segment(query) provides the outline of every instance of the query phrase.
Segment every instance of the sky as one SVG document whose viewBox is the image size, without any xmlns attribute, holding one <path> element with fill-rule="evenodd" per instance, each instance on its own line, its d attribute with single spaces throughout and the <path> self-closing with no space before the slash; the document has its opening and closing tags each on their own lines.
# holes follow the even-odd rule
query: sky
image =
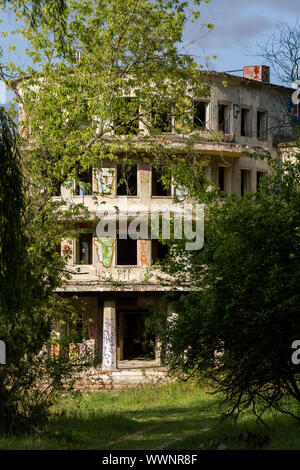
<svg viewBox="0 0 300 470">
<path fill-rule="evenodd" d="M 300 0 L 216 0 L 212 0 L 207 4 L 203 4 L 201 16 L 203 23 L 213 22 L 214 30 L 205 34 L 205 29 L 201 31 L 192 24 L 185 33 L 185 39 L 187 43 L 200 38 L 188 46 L 190 51 L 200 63 L 205 63 L 205 56 L 217 55 L 217 60 L 211 60 L 208 68 L 219 71 L 226 71 L 240 69 L 247 65 L 262 65 L 263 59 L 257 56 L 258 52 L 257 43 L 264 44 L 270 34 L 275 33 L 275 25 L 279 23 L 287 23 L 294 26 L 300 16 Z M 278 82 L 271 70 L 271 80 L 274 84 Z"/>
<path fill-rule="evenodd" d="M 192 54 L 197 62 L 205 66 L 207 57 L 217 56 L 216 60 L 210 59 L 206 67 L 220 72 L 241 69 L 247 65 L 259 65 L 264 62 L 258 55 L 257 43 L 264 44 L 271 33 L 275 32 L 275 25 L 279 23 L 288 23 L 293 26 L 300 17 L 300 0 L 211 0 L 208 4 L 203 3 L 201 7 L 201 18 L 199 22 L 203 25 L 211 22 L 215 25 L 213 30 L 208 32 L 204 26 L 189 23 L 184 34 L 184 41 L 181 46 L 182 51 Z M 29 62 L 24 53 L 26 45 L 24 38 L 0 38 L 0 46 L 7 61 L 11 60 L 23 66 Z M 0 25 L 0 31 L 14 29 L 16 25 L 12 15 L 0 11 L 0 16 L 3 21 Z M 8 46 L 12 41 L 17 45 L 17 50 L 13 52 L 9 51 Z M 271 82 L 280 84 L 274 75 L 271 69 Z"/>
</svg>

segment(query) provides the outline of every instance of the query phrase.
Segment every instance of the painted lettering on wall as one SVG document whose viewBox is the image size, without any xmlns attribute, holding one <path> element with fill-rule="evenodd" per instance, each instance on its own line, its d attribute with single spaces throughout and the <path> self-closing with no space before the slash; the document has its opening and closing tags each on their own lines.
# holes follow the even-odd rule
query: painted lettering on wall
<svg viewBox="0 0 300 470">
<path fill-rule="evenodd" d="M 140 173 L 140 177 L 141 183 L 149 183 L 150 179 L 150 171 L 148 170 L 141 170 Z"/>
<path fill-rule="evenodd" d="M 96 249 L 99 262 L 101 264 L 106 268 L 111 266 L 115 245 L 115 239 L 111 238 L 96 238 L 95 243 Z"/>
<path fill-rule="evenodd" d="M 148 261 L 146 253 L 146 247 L 148 243 L 148 241 L 146 240 L 140 240 L 140 242 L 142 246 L 141 261 L 141 265 L 146 264 L 144 265 L 148 266 Z"/>
</svg>

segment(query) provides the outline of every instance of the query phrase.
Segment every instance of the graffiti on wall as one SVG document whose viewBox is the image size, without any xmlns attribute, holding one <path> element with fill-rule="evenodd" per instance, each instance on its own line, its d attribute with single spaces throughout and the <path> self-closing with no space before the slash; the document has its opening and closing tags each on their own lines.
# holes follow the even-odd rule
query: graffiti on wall
<svg viewBox="0 0 300 470">
<path fill-rule="evenodd" d="M 89 339 L 96 339 L 98 334 L 97 324 L 90 322 L 85 326 Z"/>
<path fill-rule="evenodd" d="M 148 266 L 148 259 L 146 253 L 146 247 L 148 243 L 148 241 L 146 240 L 140 240 L 141 246 L 142 244 L 141 261 L 141 265 L 146 264 L 144 265 Z"/>
<path fill-rule="evenodd" d="M 106 281 L 130 281 L 137 280 L 137 274 L 136 270 L 132 270 L 131 268 L 119 268 L 114 271 L 97 269 L 96 274 L 101 280 Z"/>
<path fill-rule="evenodd" d="M 66 244 L 64 244 L 62 248 L 62 252 L 63 256 L 70 256 L 72 253 L 72 247 L 70 245 Z"/>
<path fill-rule="evenodd" d="M 102 368 L 110 368 L 116 366 L 115 358 L 116 340 L 116 326 L 114 320 L 110 318 L 104 318 L 103 335 L 103 349 Z"/>
<path fill-rule="evenodd" d="M 121 268 L 117 270 L 117 280 L 123 281 L 121 280 L 128 281 L 130 280 L 131 271 L 131 268 Z"/>
<path fill-rule="evenodd" d="M 101 264 L 106 268 L 111 266 L 115 245 L 115 239 L 111 238 L 97 238 L 95 241 L 96 250 L 99 262 Z"/>
<path fill-rule="evenodd" d="M 148 170 L 141 170 L 140 173 L 140 177 L 141 183 L 149 183 L 150 179 L 150 171 Z"/>
<path fill-rule="evenodd" d="M 94 171 L 94 188 L 96 188 L 96 193 L 100 195 L 111 195 L 113 191 L 115 175 L 115 169 L 113 168 L 95 168 Z"/>
</svg>

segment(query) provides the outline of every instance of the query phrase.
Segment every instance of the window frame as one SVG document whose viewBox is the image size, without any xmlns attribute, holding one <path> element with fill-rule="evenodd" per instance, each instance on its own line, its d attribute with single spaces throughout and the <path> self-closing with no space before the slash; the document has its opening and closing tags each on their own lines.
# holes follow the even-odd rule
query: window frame
<svg viewBox="0 0 300 470">
<path fill-rule="evenodd" d="M 246 137 L 248 138 L 253 136 L 253 117 L 252 108 L 247 106 L 241 106 L 240 109 L 240 133 L 241 137 Z M 245 119 L 245 118 L 243 118 L 243 111 L 246 111 L 248 116 L 248 126 L 246 126 Z M 242 126 L 243 122 L 243 119 L 244 119 L 244 126 Z M 246 132 L 244 135 L 245 130 L 246 128 Z"/>
<path fill-rule="evenodd" d="M 232 103 L 230 102 L 219 101 L 218 104 L 218 128 L 219 132 L 220 130 L 226 135 L 231 134 L 232 125 L 231 118 L 232 113 L 231 111 Z M 225 119 L 222 125 L 224 125 L 224 129 L 225 130 L 221 129 L 220 116 L 220 108 L 222 107 L 226 107 L 227 109 L 227 120 L 226 117 L 226 111 L 224 114 Z"/>
<path fill-rule="evenodd" d="M 262 109 L 257 109 L 256 112 L 256 135 L 258 140 L 264 140 L 264 141 L 268 140 L 268 113 L 266 110 Z M 264 128 L 259 131 L 258 128 L 259 119 L 258 118 L 259 114 L 263 114 L 265 118 L 264 121 Z M 261 118 L 260 120 L 260 124 L 262 122 Z"/>
<path fill-rule="evenodd" d="M 134 162 L 130 165 L 127 166 L 131 166 L 131 170 L 134 167 L 136 167 L 136 194 L 132 195 L 122 194 L 118 194 L 118 189 L 120 188 L 118 185 L 119 178 L 118 177 L 118 168 L 123 165 L 122 163 L 117 163 L 115 177 L 115 197 L 123 197 L 134 198 L 138 198 L 140 197 L 139 192 L 139 187 L 138 174 L 139 166 L 137 162 Z M 124 164 L 125 166 L 126 164 L 126 163 Z"/>
<path fill-rule="evenodd" d="M 240 187 L 240 195 L 243 196 L 247 193 L 251 192 L 252 190 L 252 170 L 248 168 L 241 168 L 240 171 L 241 182 Z M 246 171 L 249 176 L 249 190 L 247 191 L 242 187 L 246 185 L 244 184 L 243 186 L 243 181 L 245 184 L 245 180 L 246 179 L 242 178 L 243 173 L 244 175 Z"/>
<path fill-rule="evenodd" d="M 74 264 L 77 266 L 93 266 L 94 264 L 94 252 L 93 245 L 94 235 L 92 231 L 87 231 L 89 232 L 81 233 L 79 237 L 75 242 L 75 246 L 74 255 L 75 255 Z M 91 262 L 89 263 L 84 263 L 80 262 L 80 260 L 81 246 L 80 248 L 81 238 L 85 236 L 90 236 L 90 240 L 91 244 L 88 248 L 89 252 L 88 253 L 88 258 L 89 256 Z"/>
</svg>

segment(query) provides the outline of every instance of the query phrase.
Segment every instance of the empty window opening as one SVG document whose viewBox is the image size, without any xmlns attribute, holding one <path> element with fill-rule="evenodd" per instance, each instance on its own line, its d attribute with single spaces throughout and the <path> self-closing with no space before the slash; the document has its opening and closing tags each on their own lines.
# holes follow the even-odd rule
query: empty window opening
<svg viewBox="0 0 300 470">
<path fill-rule="evenodd" d="M 266 112 L 258 111 L 257 114 L 257 138 L 259 139 L 263 139 L 263 140 L 267 139 L 267 114 Z"/>
<path fill-rule="evenodd" d="M 89 234 L 81 234 L 77 243 L 78 248 L 77 251 L 77 255 L 76 264 L 80 264 L 91 265 L 92 263 L 92 247 L 93 237 L 92 233 L 87 233 Z"/>
<path fill-rule="evenodd" d="M 171 196 L 171 183 L 167 184 L 169 185 L 167 186 L 162 182 L 162 178 L 160 173 L 159 170 L 158 170 L 153 167 L 152 168 L 152 196 Z"/>
<path fill-rule="evenodd" d="M 204 101 L 196 100 L 195 99 L 193 103 L 194 111 L 194 116 L 193 120 L 195 127 L 200 128 L 206 128 L 207 118 L 207 113 L 208 103 Z"/>
<path fill-rule="evenodd" d="M 126 135 L 130 134 L 137 135 L 139 128 L 139 103 L 137 98 L 131 97 L 127 97 L 123 98 L 120 98 L 122 105 L 121 109 L 119 111 L 118 116 L 114 123 L 114 130 L 117 135 Z"/>
<path fill-rule="evenodd" d="M 165 260 L 168 254 L 168 249 L 169 247 L 158 240 L 153 239 L 151 242 L 151 256 L 152 264 L 159 264 L 160 262 Z"/>
<path fill-rule="evenodd" d="M 117 196 L 137 196 L 137 164 L 132 165 L 120 164 L 117 167 Z"/>
<path fill-rule="evenodd" d="M 260 171 L 257 171 L 256 176 L 257 176 L 256 179 L 256 187 L 257 191 L 259 191 L 261 182 L 261 178 L 264 176 L 264 172 Z"/>
<path fill-rule="evenodd" d="M 229 105 L 219 104 L 218 113 L 218 124 L 219 130 L 220 130 L 225 134 L 229 134 L 230 132 L 230 120 Z"/>
<path fill-rule="evenodd" d="M 136 266 L 137 264 L 137 241 L 136 239 L 132 239 L 128 237 L 127 239 L 120 239 L 118 234 L 117 239 L 117 265 L 122 266 Z"/>
<path fill-rule="evenodd" d="M 80 196 L 87 195 L 92 195 L 92 168 L 89 169 L 83 172 L 78 172 L 78 178 L 80 182 L 80 183 L 76 185 L 76 195 L 82 195 Z"/>
<path fill-rule="evenodd" d="M 250 170 L 241 170 L 241 196 L 243 196 L 246 192 L 250 192 L 251 188 L 251 174 Z"/>
<path fill-rule="evenodd" d="M 218 169 L 218 185 L 220 190 L 224 192 L 225 190 L 225 174 L 226 170 L 225 167 L 219 166 Z"/>
<path fill-rule="evenodd" d="M 241 136 L 251 136 L 251 113 L 249 109 L 243 108 L 241 110 Z"/>
</svg>

